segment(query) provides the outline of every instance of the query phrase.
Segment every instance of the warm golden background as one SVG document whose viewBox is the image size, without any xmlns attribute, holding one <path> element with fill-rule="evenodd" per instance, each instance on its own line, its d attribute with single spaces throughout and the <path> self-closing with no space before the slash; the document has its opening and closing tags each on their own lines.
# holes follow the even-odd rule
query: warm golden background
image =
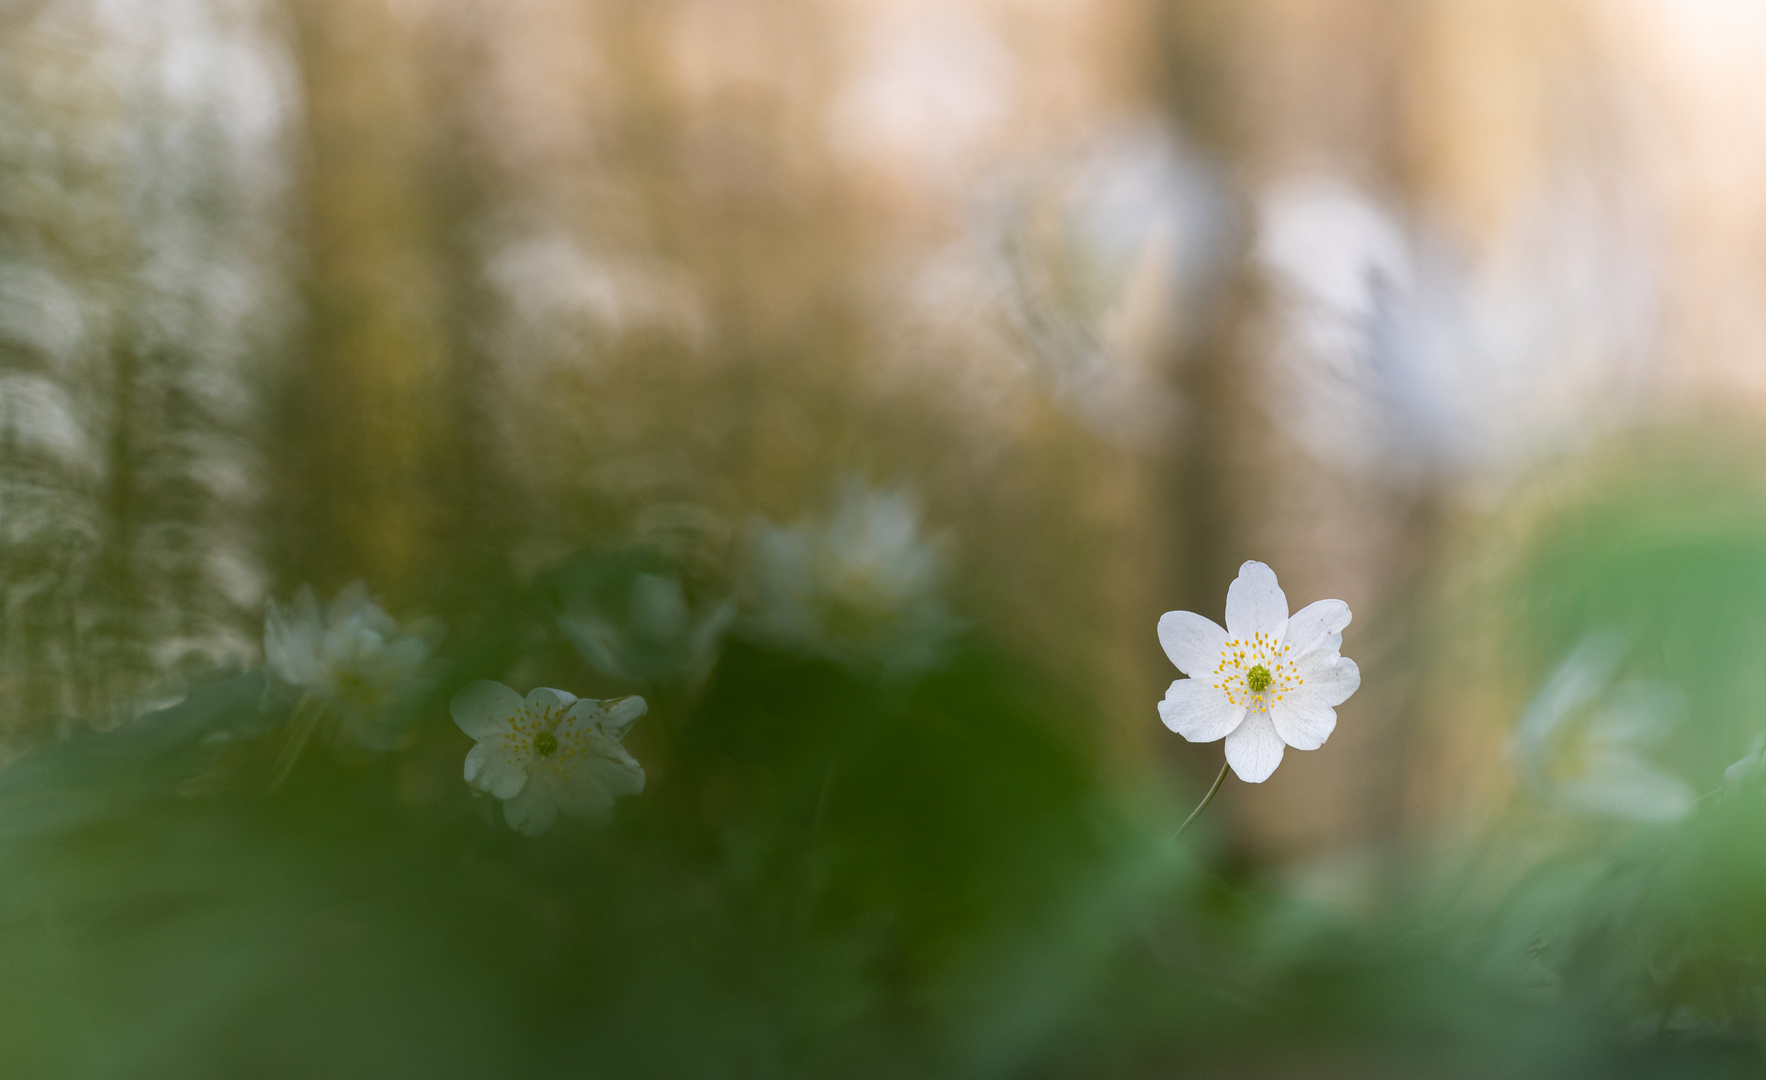
<svg viewBox="0 0 1766 1080">
<path fill-rule="evenodd" d="M 1546 521 L 1679 455 L 1661 490 L 1708 484 L 1750 516 L 1766 375 L 1766 7 L 1741 0 L 1197 0 L 6 0 L 0 21 L 0 726 L 19 747 L 58 729 L 119 723 L 163 687 L 217 665 L 258 663 L 265 599 L 363 578 L 395 608 L 457 613 L 583 544 L 626 537 L 661 543 L 715 578 L 752 514 L 783 520 L 824 505 L 849 475 L 916 491 L 955 564 L 953 605 L 1091 704 L 1075 721 L 1127 778 L 1205 783 L 1220 753 L 1170 736 L 1152 708 L 1173 674 L 1152 635 L 1160 612 L 1185 607 L 1216 617 L 1240 560 L 1271 562 L 1295 602 L 1337 595 L 1357 612 L 1344 646 L 1366 676 L 1327 749 L 1290 757 L 1262 790 L 1230 785 L 1216 811 L 1244 851 L 1294 867 L 1428 834 L 1496 805 L 1510 786 L 1504 741 L 1553 654 L 1500 644 L 1521 601 L 1502 589 Z"/>
</svg>

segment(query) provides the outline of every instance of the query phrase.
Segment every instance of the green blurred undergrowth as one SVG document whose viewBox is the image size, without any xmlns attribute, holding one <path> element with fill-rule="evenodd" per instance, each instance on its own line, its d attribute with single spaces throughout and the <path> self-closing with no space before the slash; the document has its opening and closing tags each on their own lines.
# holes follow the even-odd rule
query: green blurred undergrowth
<svg viewBox="0 0 1766 1080">
<path fill-rule="evenodd" d="M 220 676 L 112 732 L 85 731 L 41 746 L 0 774 L 0 1015 L 16 1076 L 1147 1076 L 1263 1069 L 1303 1076 L 1320 1060 L 1361 1075 L 1404 1075 L 1424 1061 L 1472 1071 L 1537 1061 L 1554 1029 L 1476 979 L 1457 979 L 1448 951 L 1283 898 L 1203 841 L 1174 845 L 1175 801 L 1113 782 L 1072 734 L 1075 699 L 969 633 L 932 669 L 902 676 L 731 640 L 702 684 L 644 685 L 656 704 L 629 741 L 651 778 L 604 832 L 562 822 L 538 839 L 515 835 L 458 775 L 470 742 L 446 717 L 447 694 L 467 678 L 515 671 L 589 692 L 630 691 L 587 669 L 555 626 L 558 609 L 603 582 L 658 568 L 653 556 L 627 550 L 580 557 L 462 624 L 445 649 L 451 666 L 415 710 L 403 749 L 374 755 L 315 739 L 277 786 L 298 697 L 257 671 Z"/>
<path fill-rule="evenodd" d="M 904 672 L 731 633 L 704 670 L 660 631 L 585 654 L 583 610 L 629 630 L 647 595 L 709 619 L 718 590 L 657 550 L 629 547 L 580 553 L 474 610 L 446 612 L 451 629 L 421 695 L 395 699 L 409 734 L 391 754 L 315 738 L 280 784 L 300 694 L 258 670 L 213 675 L 175 703 L 121 725 L 43 742 L 0 773 L 0 1009 L 10 1074 L 25 1076 L 1541 1076 L 1743 1076 L 1758 1068 L 1766 955 L 1766 790 L 1758 774 L 1722 782 L 1754 733 L 1766 518 L 1732 512 L 1734 485 L 1655 484 L 1630 467 L 1618 482 L 1540 515 L 1499 591 L 1502 657 L 1522 687 L 1543 683 L 1594 633 L 1623 643 L 1611 680 L 1679 687 L 1688 705 L 1650 760 L 1700 793 L 1689 812 L 1665 821 L 1601 816 L 1524 787 L 1465 848 L 1418 869 L 1389 854 L 1392 886 L 1358 910 L 1327 907 L 1282 885 L 1221 840 L 1218 815 L 1178 845 L 1169 834 L 1196 793 L 1155 791 L 1107 770 L 1085 740 L 1087 701 L 968 626 L 929 665 Z M 447 718 L 452 689 L 481 676 L 602 696 L 643 692 L 653 705 L 627 742 L 650 779 L 601 832 L 563 821 L 539 838 L 517 836 L 459 775 L 470 741 Z"/>
</svg>

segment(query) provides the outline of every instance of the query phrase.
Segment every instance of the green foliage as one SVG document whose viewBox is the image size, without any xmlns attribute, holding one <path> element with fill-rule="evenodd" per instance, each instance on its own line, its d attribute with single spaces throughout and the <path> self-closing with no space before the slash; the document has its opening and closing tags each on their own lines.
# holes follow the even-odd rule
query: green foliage
<svg viewBox="0 0 1766 1080">
<path fill-rule="evenodd" d="M 1437 949 L 1364 932 L 1282 898 L 1170 841 L 1177 807 L 1140 801 L 1109 781 L 1063 721 L 1064 696 L 973 636 L 924 674 L 907 680 L 732 641 L 700 691 L 661 698 L 631 740 L 652 781 L 599 833 L 563 821 L 538 839 L 516 835 L 458 776 L 468 741 L 445 717 L 445 695 L 464 678 L 523 663 L 511 640 L 568 667 L 548 615 L 560 573 L 619 574 L 633 556 L 621 551 L 552 573 L 455 637 L 453 678 L 421 704 L 404 748 L 378 755 L 314 737 L 282 784 L 274 783 L 302 700 L 257 672 L 221 677 L 111 733 L 87 732 L 44 745 L 0 775 L 0 1010 L 10 1067 L 22 1075 L 137 1076 L 635 1075 L 1162 1076 L 1174 1062 L 1300 1064 L 1319 1058 L 1400 1075 L 1405 1064 L 1441 1058 L 1496 1065 L 1545 1029 L 1477 982 L 1443 978 Z"/>
</svg>

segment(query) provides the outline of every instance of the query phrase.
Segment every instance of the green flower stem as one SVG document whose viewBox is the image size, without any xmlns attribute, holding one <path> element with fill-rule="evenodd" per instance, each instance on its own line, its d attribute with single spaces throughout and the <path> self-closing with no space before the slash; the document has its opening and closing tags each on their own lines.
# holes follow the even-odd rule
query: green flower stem
<svg viewBox="0 0 1766 1080">
<path fill-rule="evenodd" d="M 1224 762 L 1219 772 L 1207 793 L 1198 805 L 1182 823 L 1173 838 L 1180 838 L 1188 828 L 1211 802 L 1221 787 L 1227 774 L 1229 765 Z"/>
<path fill-rule="evenodd" d="M 269 791 L 275 791 L 284 782 L 292 771 L 301 753 L 323 718 L 326 710 L 322 700 L 310 691 L 305 693 L 297 704 L 286 726 L 286 738 Z"/>
</svg>

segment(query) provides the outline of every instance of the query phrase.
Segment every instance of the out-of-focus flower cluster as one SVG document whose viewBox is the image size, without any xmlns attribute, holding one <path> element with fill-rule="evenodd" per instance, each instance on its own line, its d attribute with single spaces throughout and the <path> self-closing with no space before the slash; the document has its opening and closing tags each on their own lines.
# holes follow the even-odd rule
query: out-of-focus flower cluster
<svg viewBox="0 0 1766 1080">
<path fill-rule="evenodd" d="M 263 649 L 268 670 L 284 683 L 314 695 L 338 712 L 342 736 L 368 750 L 388 750 L 397 744 L 409 713 L 397 707 L 426 686 L 420 671 L 430 657 L 439 628 L 427 622 L 402 625 L 372 600 L 363 581 L 347 585 L 322 609 L 309 586 L 301 588 L 288 608 L 269 600 Z"/>
<path fill-rule="evenodd" d="M 829 518 L 807 517 L 785 528 L 757 520 L 727 592 L 701 584 L 693 597 L 684 578 L 656 554 L 594 560 L 556 614 L 556 626 L 593 675 L 620 685 L 698 692 L 711 676 L 728 633 L 737 633 L 766 648 L 821 658 L 868 673 L 897 677 L 936 664 L 959 625 L 942 599 L 944 557 L 922 534 L 917 506 L 905 491 L 878 492 L 855 482 L 848 484 Z M 294 691 L 276 784 L 288 776 L 316 732 L 326 730 L 333 745 L 377 753 L 395 751 L 411 740 L 414 725 L 447 667 L 435 652 L 442 630 L 434 620 L 396 620 L 356 581 L 323 606 L 307 586 L 287 605 L 269 602 L 263 650 L 273 686 Z M 599 700 L 541 686 L 522 696 L 502 683 L 479 680 L 456 692 L 450 708 L 457 726 L 475 740 L 462 774 L 474 791 L 501 800 L 508 825 L 529 836 L 548 830 L 559 812 L 592 826 L 606 823 L 616 798 L 642 792 L 645 771 L 621 743 L 628 729 L 649 707 L 646 697 L 628 695 Z"/>
<path fill-rule="evenodd" d="M 769 646 L 819 656 L 847 665 L 901 672 L 922 668 L 936 661 L 959 626 L 940 596 L 946 568 L 939 552 L 922 533 L 918 508 L 908 492 L 876 492 L 852 483 L 843 493 L 830 519 L 803 519 L 787 527 L 759 521 L 751 531 L 749 561 L 739 583 L 743 609 L 736 628 L 740 634 Z"/>
<path fill-rule="evenodd" d="M 1627 650 L 1619 633 L 1605 630 L 1586 637 L 1556 668 L 1522 715 L 1510 745 L 1524 785 L 1545 803 L 1564 811 L 1643 822 L 1667 822 L 1685 817 L 1692 810 L 1697 795 L 1689 784 L 1653 763 L 1646 752 L 1669 736 L 1685 711 L 1684 696 L 1673 685 L 1645 680 L 1614 681 Z"/>
</svg>

